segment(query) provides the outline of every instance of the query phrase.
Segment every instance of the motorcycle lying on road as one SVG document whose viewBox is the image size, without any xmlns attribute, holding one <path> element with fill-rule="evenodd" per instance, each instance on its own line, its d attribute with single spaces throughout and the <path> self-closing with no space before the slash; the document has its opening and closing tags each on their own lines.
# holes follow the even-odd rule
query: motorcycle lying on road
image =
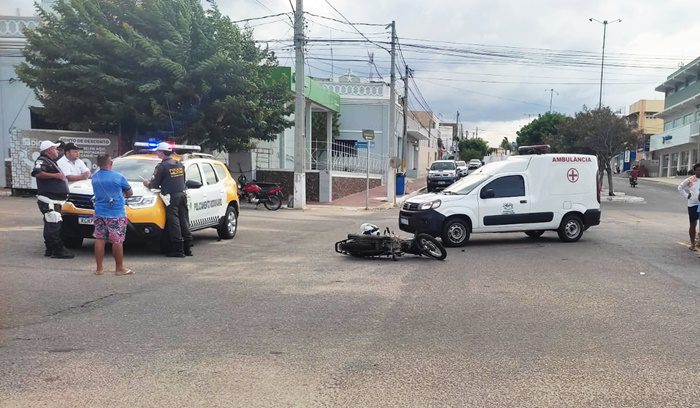
<svg viewBox="0 0 700 408">
<path fill-rule="evenodd" d="M 442 244 L 429 234 L 421 233 L 417 233 L 413 239 L 404 239 L 397 236 L 387 227 L 382 235 L 379 232 L 379 228 L 371 224 L 362 224 L 362 234 L 348 234 L 348 238 L 335 243 L 335 251 L 342 254 L 357 257 L 390 257 L 395 261 L 405 253 L 413 254 L 420 256 L 424 255 L 437 260 L 444 260 L 448 254 Z"/>
<path fill-rule="evenodd" d="M 245 175 L 241 175 L 238 179 L 239 189 L 239 196 L 245 198 L 246 202 L 257 205 L 262 204 L 269 210 L 275 211 L 282 207 L 282 190 L 280 185 L 273 183 L 260 183 L 254 180 L 248 183 Z"/>
</svg>

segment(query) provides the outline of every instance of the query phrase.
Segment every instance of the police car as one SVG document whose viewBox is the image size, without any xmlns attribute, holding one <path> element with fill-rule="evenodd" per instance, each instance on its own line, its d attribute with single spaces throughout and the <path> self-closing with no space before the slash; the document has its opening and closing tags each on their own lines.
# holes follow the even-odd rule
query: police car
<svg viewBox="0 0 700 408">
<path fill-rule="evenodd" d="M 192 231 L 215 227 L 220 239 L 232 239 L 236 234 L 238 226 L 239 202 L 236 183 L 225 164 L 215 159 L 211 155 L 200 153 L 200 146 L 193 146 L 172 144 L 175 159 L 181 161 L 185 168 L 190 226 Z M 151 190 L 145 187 L 142 182 L 151 178 L 157 164 L 161 161 L 155 153 L 156 143 L 135 143 L 135 149 L 113 160 L 112 170 L 123 174 L 133 189 L 133 196 L 126 199 L 126 214 L 128 219 L 127 242 L 156 242 L 165 250 L 168 244 L 167 233 L 165 229 L 165 206 L 157 190 Z M 73 248 L 82 246 L 84 238 L 92 238 L 93 230 L 93 193 L 91 180 L 83 180 L 71 184 L 68 198 L 62 209 L 63 224 L 61 234 L 65 246 Z"/>
</svg>

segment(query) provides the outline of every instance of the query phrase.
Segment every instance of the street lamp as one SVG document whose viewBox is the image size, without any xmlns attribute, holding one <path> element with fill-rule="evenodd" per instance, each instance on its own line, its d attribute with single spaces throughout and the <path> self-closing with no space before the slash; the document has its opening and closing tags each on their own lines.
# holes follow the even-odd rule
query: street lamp
<svg viewBox="0 0 700 408">
<path fill-rule="evenodd" d="M 601 21 L 594 18 L 589 18 L 589 22 L 596 22 L 602 24 L 604 28 L 603 35 L 602 55 L 601 62 L 601 74 L 600 85 L 599 102 L 598 109 L 601 109 L 602 105 L 602 98 L 603 76 L 604 63 L 605 49 L 606 33 L 607 25 L 610 24 L 620 22 L 623 20 L 619 19 L 611 21 L 605 20 Z"/>
</svg>

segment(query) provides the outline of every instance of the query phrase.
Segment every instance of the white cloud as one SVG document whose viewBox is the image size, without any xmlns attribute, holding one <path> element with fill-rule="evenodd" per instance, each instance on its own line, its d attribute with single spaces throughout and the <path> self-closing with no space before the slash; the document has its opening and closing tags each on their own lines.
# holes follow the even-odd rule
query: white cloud
<svg viewBox="0 0 700 408">
<path fill-rule="evenodd" d="M 603 93 L 604 103 L 614 110 L 625 110 L 636 100 L 644 98 L 662 99 L 663 95 L 653 90 L 682 62 L 686 63 L 700 55 L 700 23 L 694 3 L 682 0 L 655 1 L 639 0 L 564 2 L 553 0 L 534 0 L 526 2 L 507 0 L 467 0 L 456 3 L 446 0 L 411 3 L 400 0 L 380 0 L 360 2 L 347 0 L 328 0 L 353 22 L 387 23 L 395 19 L 401 44 L 451 45 L 436 41 L 447 41 L 464 44 L 455 46 L 464 48 L 472 44 L 482 44 L 492 51 L 498 48 L 504 55 L 512 55 L 527 47 L 532 55 L 536 49 L 584 51 L 588 54 L 577 54 L 575 62 L 587 62 L 585 66 L 548 65 L 551 53 L 534 58 L 530 66 L 517 59 L 508 63 L 486 64 L 482 57 L 462 58 L 438 55 L 433 51 L 413 50 L 404 45 L 403 51 L 407 64 L 415 70 L 415 80 L 431 108 L 449 118 L 460 110 L 463 122 L 472 127 L 483 124 L 485 138 L 496 144 L 526 118 L 526 114 L 545 113 L 549 108 L 549 95 L 544 89 L 556 89 L 552 110 L 572 115 L 584 105 L 596 106 L 598 102 L 602 25 L 588 21 L 589 17 L 612 20 L 621 18 L 622 22 L 609 25 L 607 32 L 605 81 Z M 380 73 L 388 80 L 389 58 L 385 51 L 366 44 L 334 44 L 333 49 L 334 62 L 312 59 L 330 57 L 329 47 L 312 42 L 307 47 L 311 59 L 307 65 L 312 75 L 329 77 L 331 68 L 336 75 L 350 68 L 356 73 L 366 75 L 369 70 L 367 62 L 341 61 L 354 59 L 367 60 L 367 51 L 373 51 Z M 235 20 L 291 11 L 290 0 L 218 0 L 219 8 Z M 294 64 L 290 48 L 293 32 L 287 17 L 283 17 L 252 22 L 257 39 L 283 39 L 283 43 L 269 43 L 277 51 L 282 64 Z M 307 22 L 307 33 L 314 38 L 360 38 L 350 26 L 311 16 Z M 324 0 L 305 1 L 305 11 L 343 20 Z M 0 12 L 14 14 L 17 7 L 26 15 L 32 14 L 32 2 L 27 0 L 2 0 Z M 389 38 L 382 27 L 358 26 L 363 31 L 379 42 Z M 631 65 L 652 65 L 666 68 L 614 67 L 615 63 Z M 409 98 L 414 108 L 421 109 L 418 102 L 411 94 Z M 498 134 L 491 139 L 488 129 L 497 129 Z"/>
</svg>

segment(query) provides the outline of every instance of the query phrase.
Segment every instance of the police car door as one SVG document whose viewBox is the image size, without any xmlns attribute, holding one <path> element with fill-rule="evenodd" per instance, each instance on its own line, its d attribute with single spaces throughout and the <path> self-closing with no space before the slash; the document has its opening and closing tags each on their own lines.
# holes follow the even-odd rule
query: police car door
<svg viewBox="0 0 700 408">
<path fill-rule="evenodd" d="M 199 225 L 201 225 L 205 216 L 200 205 L 196 204 L 204 199 L 205 191 L 204 192 L 205 184 L 197 163 L 189 163 L 185 165 L 186 169 L 185 171 L 186 181 L 194 181 L 200 184 L 203 187 L 197 188 L 187 188 L 188 209 L 190 224 L 191 228 L 195 228 Z"/>
<path fill-rule="evenodd" d="M 218 223 L 226 207 L 226 192 L 223 180 L 220 180 L 210 162 L 200 162 L 199 165 L 206 184 L 204 188 L 206 192 L 206 201 L 202 204 L 206 207 L 205 218 L 205 223 L 210 226 Z"/>
<path fill-rule="evenodd" d="M 496 178 L 480 189 L 478 202 L 479 210 L 479 228 L 486 231 L 502 231 L 517 230 L 529 222 L 530 212 L 530 204 L 528 198 L 525 179 L 523 175 L 504 175 Z"/>
</svg>

